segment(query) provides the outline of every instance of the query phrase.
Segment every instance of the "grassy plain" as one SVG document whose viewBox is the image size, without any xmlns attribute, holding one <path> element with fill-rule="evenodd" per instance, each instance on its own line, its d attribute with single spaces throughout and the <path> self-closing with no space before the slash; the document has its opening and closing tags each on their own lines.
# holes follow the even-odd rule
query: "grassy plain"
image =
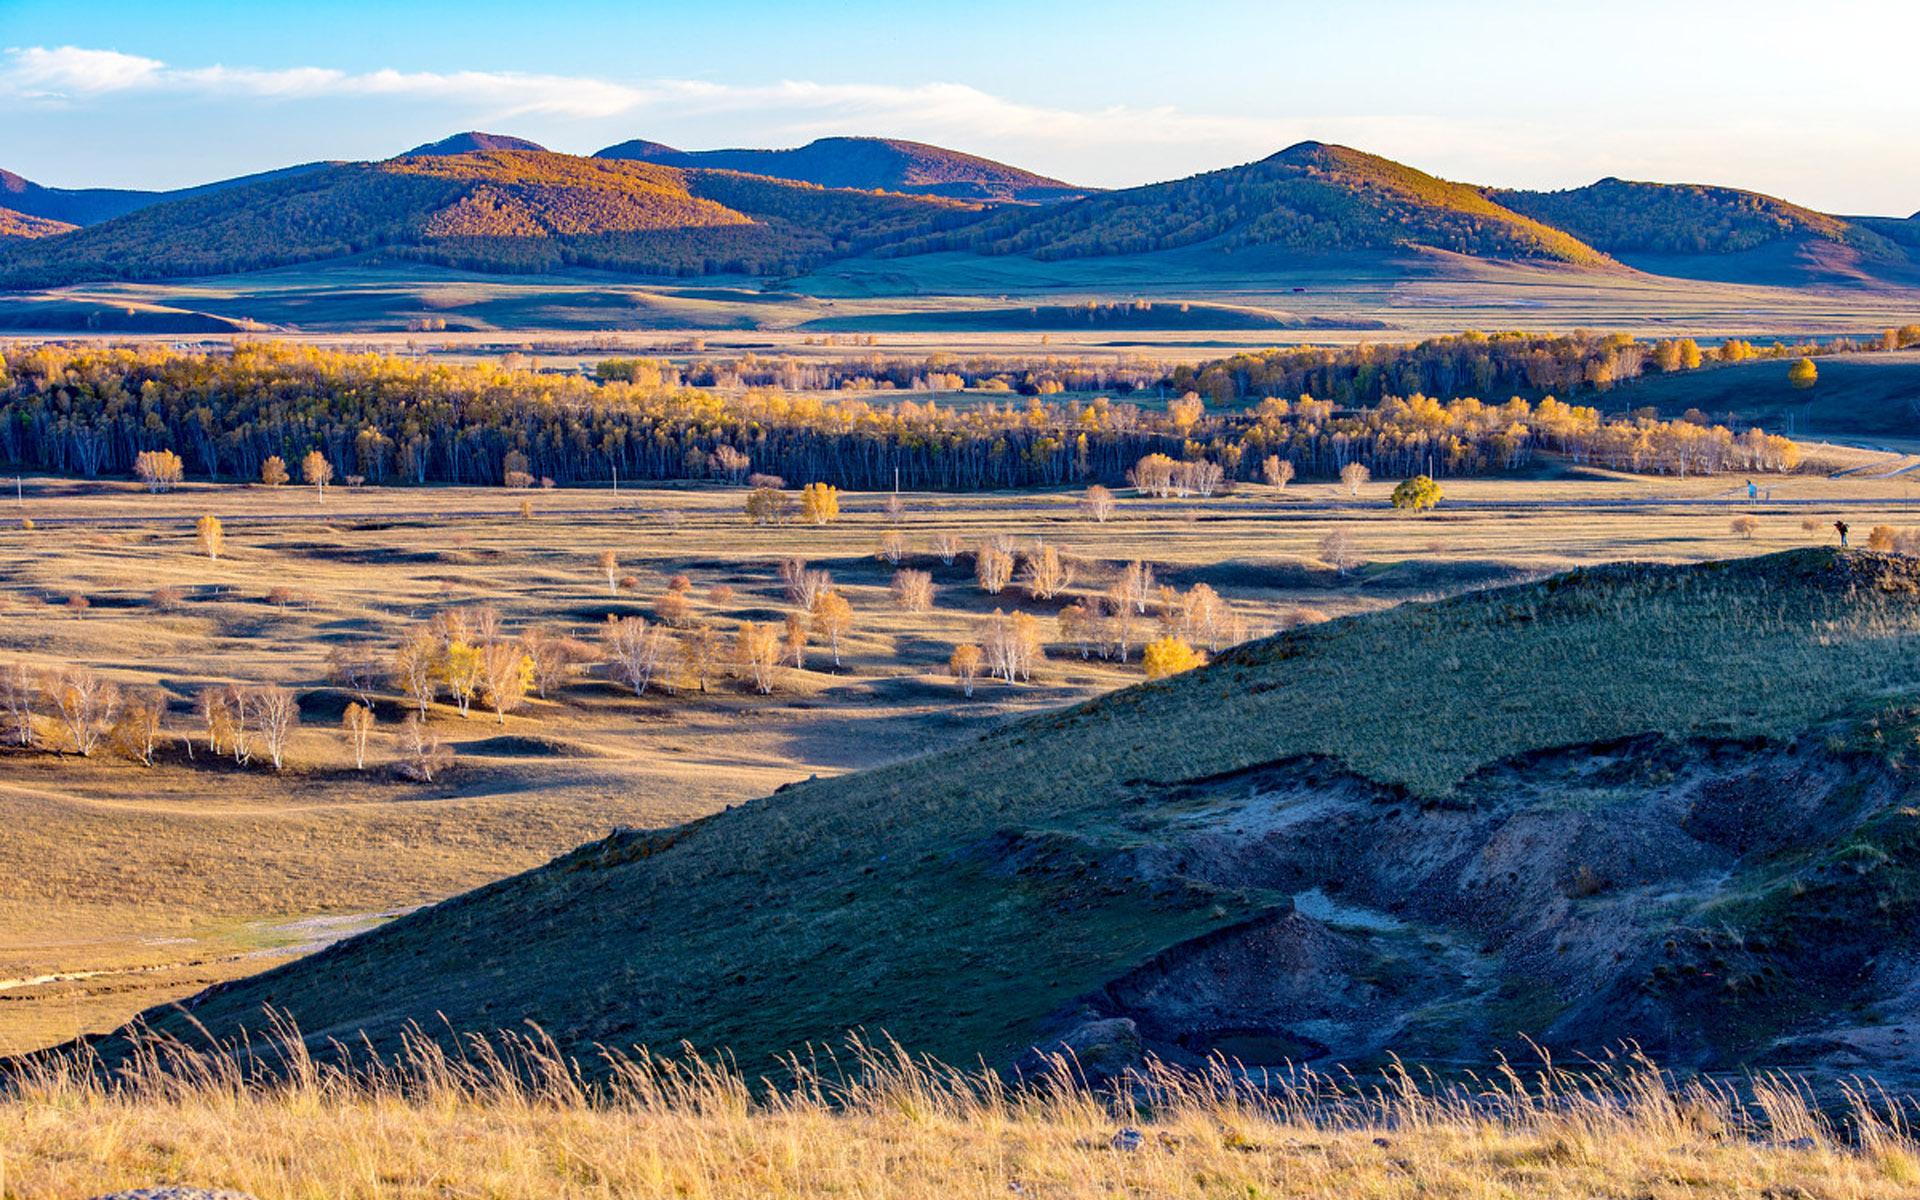
<svg viewBox="0 0 1920 1200">
<path fill-rule="evenodd" d="M 614 826 L 664 827 L 770 791 L 785 782 L 881 764 L 963 740 L 1008 714 L 1055 706 L 1137 680 L 1140 668 L 1082 659 L 1057 641 L 1032 685 L 985 684 L 965 702 L 941 664 L 998 604 L 1051 616 L 1062 605 L 981 593 L 964 554 L 949 568 L 933 555 L 936 534 L 1047 540 L 1083 564 L 1075 591 L 1097 590 L 1120 562 L 1142 557 L 1171 585 L 1211 584 L 1259 635 L 1303 617 L 1330 617 L 1605 560 L 1698 561 L 1831 541 L 1830 520 L 1920 526 L 1920 492 L 1910 476 L 1877 474 L 1906 460 L 1836 450 L 1871 469 L 1837 479 L 1808 474 L 1775 481 L 1756 507 L 1726 479 L 1660 480 L 1570 470 L 1531 479 L 1453 481 L 1440 512 L 1416 520 L 1392 515 L 1382 481 L 1352 496 L 1328 484 L 1251 488 L 1201 504 L 1124 498 L 1112 522 L 1087 521 L 1067 493 L 907 497 L 899 522 L 885 517 L 881 496 L 848 497 L 837 525 L 754 527 L 740 517 L 741 491 L 707 488 L 517 493 L 496 489 L 331 490 L 323 504 L 309 490 L 190 486 L 157 497 L 128 486 L 27 479 L 17 511 L 37 527 L 0 530 L 0 659 L 87 664 L 121 681 L 165 690 L 175 732 L 197 731 L 190 698 L 206 682 L 283 683 L 300 691 L 305 720 L 284 774 L 166 751 L 157 767 L 7 750 L 0 759 L 0 816 L 16 835 L 0 841 L 0 1050 L 27 1048 L 115 1024 L 143 1007 L 268 965 L 382 917 L 539 863 Z M 776 561 L 795 553 L 832 572 L 860 615 L 837 672 L 817 638 L 806 671 L 783 670 L 770 698 L 730 681 L 705 694 L 635 698 L 593 673 L 506 721 L 439 708 L 433 720 L 459 755 L 455 772 L 433 786 L 403 782 L 388 771 L 402 706 L 386 694 L 369 771 L 353 771 L 337 722 L 346 694 L 326 684 L 324 656 L 337 643 L 393 644 L 406 627 L 449 605 L 493 604 L 513 629 L 540 623 L 590 640 L 609 613 L 650 614 L 673 574 L 687 574 L 696 611 L 728 631 L 736 621 L 785 619 Z M 905 534 L 910 563 L 935 575 L 935 610 L 922 616 L 893 611 L 877 543 L 893 527 Z M 229 549 L 218 563 L 198 555 L 191 524 L 204 511 L 222 516 Z M 1320 561 L 1322 538 L 1346 531 L 1362 564 L 1343 577 Z M 595 559 L 611 549 L 639 586 L 610 595 Z M 1732 518 L 1751 511 L 1759 523 L 1751 538 L 1733 532 Z M 155 605 L 161 588 L 179 589 L 176 605 Z"/>
<path fill-rule="evenodd" d="M 236 325 L 313 339 L 385 337 L 428 344 L 509 333 L 536 343 L 593 335 L 641 340 L 693 332 L 756 343 L 798 343 L 811 325 L 877 333 L 884 348 L 965 350 L 968 342 L 1031 354 L 1043 344 L 1066 351 L 1145 348 L 1176 357 L 1283 341 L 1407 340 L 1469 328 L 1555 332 L 1582 327 L 1654 336 L 1765 338 L 1870 333 L 1920 318 L 1920 293 L 1910 289 L 1812 289 L 1686 280 L 1628 271 L 1518 265 L 1438 253 L 1315 258 L 1193 248 L 1180 251 L 1045 263 L 1019 256 L 988 258 L 956 253 L 845 260 L 800 278 L 772 281 L 734 277 L 668 281 L 579 269 L 544 275 L 498 275 L 356 258 L 229 276 L 150 283 L 83 284 L 0 297 L 0 330 L 93 336 L 230 335 Z M 1190 314 L 1119 329 L 1094 321 L 1082 332 L 1059 320 L 1057 307 L 1137 299 L 1231 308 L 1225 328 L 1198 329 Z M 445 319 L 446 334 L 406 334 L 409 321 Z"/>
</svg>

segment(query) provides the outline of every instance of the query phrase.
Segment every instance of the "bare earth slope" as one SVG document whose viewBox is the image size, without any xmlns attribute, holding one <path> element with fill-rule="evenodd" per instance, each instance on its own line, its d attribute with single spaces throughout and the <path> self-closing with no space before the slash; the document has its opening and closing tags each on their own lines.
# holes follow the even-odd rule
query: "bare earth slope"
<svg viewBox="0 0 1920 1200">
<path fill-rule="evenodd" d="M 1900 1035 L 1919 987 L 1920 811 L 1909 806 L 1912 696 L 1920 685 L 1920 574 L 1909 559 L 1818 550 L 1695 567 L 1617 566 L 1334 622 L 1241 647 L 1205 669 L 1006 726 L 968 746 L 895 766 L 803 785 L 675 830 L 628 832 L 190 1004 L 192 1018 L 225 1037 L 283 1005 L 311 1037 L 395 1043 L 409 1021 L 485 1030 L 534 1020 L 584 1058 L 595 1044 L 732 1047 L 751 1075 L 780 1054 L 861 1026 L 950 1059 L 1015 1063 L 1029 1046 L 1064 1038 L 1097 1071 L 1147 1049 L 1178 1057 L 1225 1051 L 1252 1063 L 1364 1061 L 1385 1052 L 1476 1062 L 1530 1034 L 1565 1052 L 1636 1037 L 1672 1064 L 1853 1063 L 1870 1056 L 1883 1075 L 1920 1066 Z M 194 1035 L 184 1016 L 152 1013 L 165 1030 Z"/>
</svg>

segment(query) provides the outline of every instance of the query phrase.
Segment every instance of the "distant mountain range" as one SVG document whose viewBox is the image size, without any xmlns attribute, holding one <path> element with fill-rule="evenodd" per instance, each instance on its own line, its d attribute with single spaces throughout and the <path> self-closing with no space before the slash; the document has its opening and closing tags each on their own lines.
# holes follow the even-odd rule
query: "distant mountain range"
<svg viewBox="0 0 1920 1200">
<path fill-rule="evenodd" d="M 676 167 L 724 169 L 800 181 L 825 187 L 896 191 L 986 202 L 1054 203 L 1086 196 L 1090 191 L 995 161 L 923 143 L 893 139 L 853 137 L 830 137 L 785 150 L 731 149 L 686 152 L 652 141 L 632 140 L 599 150 L 594 158 L 643 160 Z"/>
<path fill-rule="evenodd" d="M 468 131 L 375 163 L 314 162 L 173 191 L 48 188 L 0 171 L 0 285 L 30 289 L 86 281 L 224 274 L 359 256 L 425 261 L 477 270 L 529 273 L 583 266 L 644 275 L 785 275 L 859 255 L 898 258 L 937 253 L 1058 260 L 1122 256 L 1138 259 L 1143 283 L 1152 283 L 1159 255 L 1231 254 L 1255 249 L 1278 270 L 1290 262 L 1360 256 L 1394 271 L 1461 257 L 1611 273 L 1632 269 L 1687 278 L 1791 286 L 1920 286 L 1920 218 L 1838 217 L 1737 188 L 1608 180 L 1553 193 L 1456 184 L 1350 148 L 1306 141 L 1257 162 L 1173 181 L 1102 193 L 939 146 L 882 138 L 824 138 L 795 149 L 683 151 L 651 141 L 626 141 L 587 157 L 554 153 L 522 138 Z"/>
</svg>

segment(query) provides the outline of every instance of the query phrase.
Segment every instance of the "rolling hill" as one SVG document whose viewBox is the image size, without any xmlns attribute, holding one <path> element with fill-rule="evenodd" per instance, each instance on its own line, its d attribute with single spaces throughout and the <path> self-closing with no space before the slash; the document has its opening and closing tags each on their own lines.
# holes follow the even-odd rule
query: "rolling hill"
<svg viewBox="0 0 1920 1200">
<path fill-rule="evenodd" d="M 1089 190 L 981 157 L 918 142 L 872 137 L 827 137 L 793 149 L 725 149 L 688 152 L 649 140 L 631 140 L 597 151 L 596 158 L 647 161 L 675 167 L 723 169 L 815 184 L 824 187 L 916 193 L 971 201 L 1037 203 L 1053 203 L 1086 195 Z"/>
<path fill-rule="evenodd" d="M 1003 212 L 955 234 L 921 239 L 898 248 L 898 252 L 963 249 L 987 255 L 1029 254 L 1045 260 L 1154 252 L 1204 245 L 1226 250 L 1268 246 L 1303 255 L 1432 249 L 1481 257 L 1546 261 L 1593 267 L 1612 265 L 1605 255 L 1568 234 L 1501 207 L 1471 187 L 1444 181 L 1398 163 L 1340 146 L 1305 141 L 1255 163 L 1170 182 L 1104 193 L 1054 208 Z"/>
<path fill-rule="evenodd" d="M 409 1026 L 489 1031 L 533 1021 L 589 1065 L 596 1045 L 731 1047 L 749 1078 L 774 1067 L 772 1056 L 861 1027 L 955 1062 L 1015 1063 L 1029 1046 L 1065 1042 L 1097 1074 L 1149 1050 L 1183 1063 L 1220 1051 L 1253 1065 L 1374 1061 L 1390 1050 L 1415 1061 L 1477 1062 L 1531 1034 L 1562 1055 L 1634 1038 L 1668 1066 L 1871 1065 L 1883 1079 L 1920 1068 L 1902 1021 L 1920 964 L 1920 809 L 1908 806 L 1920 658 L 1920 570 L 1910 558 L 1820 549 L 1689 568 L 1623 564 L 1308 627 L 1234 649 L 1206 668 L 1000 727 L 970 745 L 854 775 L 809 782 L 676 829 L 620 831 L 538 869 L 421 911 L 284 968 L 212 990 L 151 1022 L 184 1038 L 261 1028 L 263 1005 L 287 1009 L 316 1046 L 360 1037 L 391 1050 Z"/>
<path fill-rule="evenodd" d="M 1821 213 L 1764 194 L 1724 187 L 1637 182 L 1608 178 L 1586 187 L 1554 192 L 1488 190 L 1489 197 L 1508 208 L 1565 231 L 1626 263 L 1655 273 L 1726 281 L 1786 284 L 1872 282 L 1890 278 L 1906 283 L 1920 279 L 1911 259 L 1894 240 L 1860 222 Z"/>
<path fill-rule="evenodd" d="M 64 236 L 15 245 L 0 254 L 0 280 L 14 287 L 43 287 L 83 280 L 163 278 L 236 272 L 370 254 L 490 271 L 539 272 L 576 264 L 649 274 L 780 271 L 974 216 L 977 207 L 936 198 L 839 191 L 721 171 L 686 171 L 657 165 L 523 151 L 496 151 L 332 165 L 152 206 Z"/>
</svg>

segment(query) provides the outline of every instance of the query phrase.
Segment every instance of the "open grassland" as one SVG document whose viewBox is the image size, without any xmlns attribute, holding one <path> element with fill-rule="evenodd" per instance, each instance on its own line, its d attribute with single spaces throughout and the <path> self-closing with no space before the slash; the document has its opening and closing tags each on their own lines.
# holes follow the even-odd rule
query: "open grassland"
<svg viewBox="0 0 1920 1200">
<path fill-rule="evenodd" d="M 1416 261 L 1277 259 L 1257 253 L 1186 250 L 1153 255 L 1149 264 L 1128 256 L 1043 263 L 1027 258 L 937 254 L 901 259 L 853 259 L 772 286 L 747 276 L 651 282 L 592 270 L 509 277 L 433 266 L 348 260 L 178 282 L 81 284 L 0 298 L 0 329 L 92 337 L 220 335 L 251 328 L 318 340 L 448 342 L 507 334 L 537 342 L 599 336 L 647 341 L 698 334 L 784 348 L 804 340 L 813 321 L 875 333 L 883 350 L 1001 352 L 1146 350 L 1161 358 L 1211 357 L 1226 349 L 1297 341 L 1404 340 L 1470 328 L 1554 331 L 1583 327 L 1659 336 L 1786 338 L 1823 334 L 1867 334 L 1920 317 L 1920 293 L 1899 289 L 1820 290 L 1699 282 L 1624 271 L 1602 272 L 1478 261 L 1434 252 Z M 1136 300 L 1230 306 L 1235 315 L 1213 329 L 1186 317 L 1122 330 L 1093 319 L 1080 331 L 1029 311 Z M 408 334 L 408 324 L 444 319 L 447 333 Z"/>
<path fill-rule="evenodd" d="M 1301 1074 L 1251 1083 L 1224 1068 L 1196 1075 L 1148 1067 L 1125 1098 L 1078 1084 L 1070 1061 L 1025 1087 L 857 1045 L 770 1095 L 725 1068 L 622 1059 L 612 1080 L 590 1088 L 537 1038 L 470 1047 L 458 1060 L 422 1044 L 397 1064 L 351 1079 L 295 1056 L 287 1079 L 250 1086 L 231 1065 L 151 1058 L 115 1090 L 60 1064 L 28 1072 L 0 1097 L 0 1194 L 12 1200 L 58 1200 L 174 1181 L 237 1189 L 263 1200 L 386 1200 L 477 1194 L 507 1200 L 613 1196 L 777 1200 L 830 1196 L 1087 1198 L 1100 1197 L 1434 1197 L 1482 1200 L 1728 1195 L 1863 1200 L 1909 1196 L 1920 1183 L 1920 1152 L 1909 1133 L 1912 1105 L 1862 1087 L 1831 1112 L 1817 1111 L 1791 1079 L 1768 1077 L 1735 1091 L 1698 1083 L 1677 1085 L 1640 1060 L 1614 1062 L 1580 1076 L 1556 1069 L 1509 1071 L 1445 1087 L 1398 1072 L 1368 1081 Z"/>
<path fill-rule="evenodd" d="M 1771 497 L 1752 507 L 1727 479 L 1658 480 L 1576 470 L 1541 479 L 1451 481 L 1441 511 L 1419 519 L 1393 515 L 1380 482 L 1352 494 L 1329 484 L 1250 488 L 1202 503 L 1123 498 L 1112 521 L 1088 520 L 1071 494 L 909 495 L 896 521 L 878 496 L 849 496 L 835 525 L 752 526 L 741 517 L 742 491 L 712 488 L 518 493 L 501 489 L 330 490 L 195 486 L 156 496 L 125 486 L 27 480 L 20 509 L 36 526 L 1 531 L 0 658 L 51 667 L 72 661 L 169 696 L 173 734 L 200 734 L 191 699 L 209 683 L 280 683 L 297 691 L 305 718 L 284 773 L 166 747 L 152 769 L 115 757 L 0 750 L 0 809 L 14 833 L 0 847 L 0 1048 L 21 1049 L 113 1025 L 146 1006 L 260 968 L 392 914 L 539 863 L 614 826 L 670 826 L 813 774 L 832 775 L 956 743 L 1009 714 L 1058 705 L 1139 680 L 1140 666 L 1080 657 L 1052 619 L 1070 597 L 1100 592 L 1120 564 L 1140 558 L 1170 587 L 1211 586 L 1254 633 L 1615 559 L 1690 562 L 1831 542 L 1830 520 L 1920 527 L 1920 497 L 1910 476 L 1877 477 L 1898 459 L 1855 453 L 1857 475 L 1769 480 Z M 741 619 L 779 623 L 790 610 L 775 564 L 792 554 L 830 572 L 857 612 L 837 670 L 817 637 L 804 670 L 780 668 L 771 697 L 719 678 L 710 691 L 636 697 L 594 669 L 506 720 L 436 705 L 431 724 L 458 754 L 454 771 L 430 785 L 394 776 L 402 700 L 382 685 L 369 770 L 354 770 L 339 723 L 349 694 L 329 684 L 325 657 L 337 645 L 393 646 L 407 629 L 452 606 L 493 605 L 511 630 L 540 625 L 590 640 L 609 613 L 654 615 L 673 575 L 687 575 L 693 611 L 725 632 Z M 983 683 L 969 702 L 943 670 L 949 651 L 1002 605 L 1040 615 L 1049 648 L 1030 685 Z M 973 582 L 971 548 L 997 535 L 1021 547 L 1043 538 L 1080 566 L 1068 595 L 1035 603 L 1015 585 L 991 598 Z M 907 614 L 888 603 L 892 568 L 874 553 L 888 530 L 904 536 L 907 565 L 933 574 L 933 611 Z M 209 511 L 224 519 L 228 549 L 217 563 L 199 555 L 192 522 Z M 1354 560 L 1344 575 L 1323 562 L 1328 534 L 1344 534 Z M 597 559 L 606 550 L 634 582 L 610 593 Z M 933 552 L 939 534 L 956 534 L 965 548 L 950 567 Z M 1750 538 L 1732 527 L 1743 514 L 1756 520 Z"/>
</svg>

